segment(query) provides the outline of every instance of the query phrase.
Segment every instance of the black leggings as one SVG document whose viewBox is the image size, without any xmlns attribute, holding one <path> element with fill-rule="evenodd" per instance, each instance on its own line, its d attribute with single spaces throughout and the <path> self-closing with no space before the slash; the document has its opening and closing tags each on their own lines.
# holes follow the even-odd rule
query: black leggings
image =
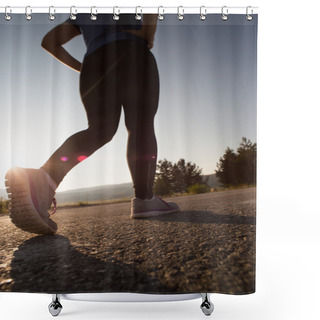
<svg viewBox="0 0 320 320">
<path fill-rule="evenodd" d="M 84 59 L 80 75 L 80 94 L 88 117 L 88 129 L 78 132 L 67 139 L 55 152 L 42 168 L 59 184 L 67 173 L 76 165 L 111 140 L 117 131 L 122 106 L 125 114 L 125 124 L 128 132 L 127 159 L 133 182 L 136 197 L 143 199 L 152 197 L 152 191 L 155 174 L 157 157 L 157 145 L 154 130 L 154 117 L 157 111 L 159 96 L 159 79 L 157 65 L 154 57 L 148 48 L 142 43 L 130 40 L 123 40 L 107 44 L 93 52 Z"/>
</svg>

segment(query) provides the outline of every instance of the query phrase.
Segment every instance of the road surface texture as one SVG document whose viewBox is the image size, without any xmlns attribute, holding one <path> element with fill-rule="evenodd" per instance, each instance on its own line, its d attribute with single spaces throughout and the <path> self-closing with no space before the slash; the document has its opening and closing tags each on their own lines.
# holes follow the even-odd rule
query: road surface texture
<svg viewBox="0 0 320 320">
<path fill-rule="evenodd" d="M 130 203 L 100 205 L 58 210 L 53 217 L 59 227 L 57 234 L 52 236 L 41 236 L 27 233 L 15 227 L 8 216 L 0 216 L 0 291 L 39 292 L 56 293 L 100 292 L 185 293 L 198 292 L 249 293 L 254 291 L 255 268 L 255 208 L 256 188 L 244 189 L 170 198 L 180 206 L 181 212 L 148 219 L 130 219 Z"/>
</svg>

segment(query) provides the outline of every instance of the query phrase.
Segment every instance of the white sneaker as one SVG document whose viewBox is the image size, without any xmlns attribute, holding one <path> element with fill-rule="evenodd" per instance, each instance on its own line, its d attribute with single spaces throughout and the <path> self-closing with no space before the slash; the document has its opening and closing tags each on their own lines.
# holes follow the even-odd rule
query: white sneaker
<svg viewBox="0 0 320 320">
<path fill-rule="evenodd" d="M 135 219 L 136 218 L 148 218 L 162 215 L 170 213 L 178 212 L 181 210 L 176 203 L 172 202 L 167 202 L 160 198 L 153 195 L 153 198 L 149 200 L 142 200 L 138 198 L 133 198 L 131 201 L 131 218 Z"/>
<path fill-rule="evenodd" d="M 50 208 L 53 201 L 54 203 L 54 209 L 52 213 L 54 213 L 56 203 L 54 197 L 55 193 L 55 189 L 50 180 L 48 174 L 42 169 L 26 169 L 17 167 L 9 170 L 6 175 L 6 180 L 5 182 L 10 202 L 10 217 L 13 223 L 22 230 L 38 234 L 54 234 L 57 230 L 57 225 L 50 217 L 48 211 Z"/>
</svg>

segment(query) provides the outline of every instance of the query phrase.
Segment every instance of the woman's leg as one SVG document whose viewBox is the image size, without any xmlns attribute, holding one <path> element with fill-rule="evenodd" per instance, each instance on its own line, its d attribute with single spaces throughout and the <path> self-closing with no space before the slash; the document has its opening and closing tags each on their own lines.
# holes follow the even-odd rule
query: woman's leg
<svg viewBox="0 0 320 320">
<path fill-rule="evenodd" d="M 121 66 L 121 77 L 123 105 L 125 114 L 125 121 L 128 132 L 127 158 L 133 181 L 135 190 L 135 197 L 131 202 L 131 218 L 135 219 L 140 218 L 148 218 L 165 214 L 178 212 L 180 210 L 177 204 L 171 202 L 167 202 L 157 197 L 153 197 L 153 188 L 157 159 L 157 146 L 154 128 L 154 117 L 157 111 L 159 96 L 159 80 L 156 62 L 149 49 L 145 46 L 138 43 L 131 43 L 127 50 L 130 54 Z"/>
<path fill-rule="evenodd" d="M 135 197 L 142 199 L 148 199 L 152 198 L 157 159 L 157 144 L 154 129 L 154 117 L 157 111 L 159 96 L 159 79 L 157 66 L 154 57 L 148 48 L 142 44 L 132 42 L 129 46 L 128 50 L 130 54 L 121 66 L 121 73 L 122 77 L 121 86 L 122 98 L 125 115 L 125 122 L 128 132 L 127 159 L 133 182 L 135 191 Z"/>
<path fill-rule="evenodd" d="M 118 98 L 118 93 L 116 80 L 118 71 L 117 64 L 117 47 L 115 43 L 103 47 L 85 58 L 80 75 L 80 92 L 83 104 L 86 110 L 89 124 L 88 128 L 69 137 L 52 155 L 42 168 L 47 172 L 58 185 L 69 171 L 80 162 L 84 160 L 101 147 L 112 139 L 117 130 L 121 112 L 121 105 Z"/>
</svg>

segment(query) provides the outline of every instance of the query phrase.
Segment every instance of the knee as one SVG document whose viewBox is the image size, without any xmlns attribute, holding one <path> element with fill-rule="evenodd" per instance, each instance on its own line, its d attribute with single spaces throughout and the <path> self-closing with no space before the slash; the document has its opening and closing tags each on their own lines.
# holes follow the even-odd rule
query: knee
<svg viewBox="0 0 320 320">
<path fill-rule="evenodd" d="M 154 125 L 153 118 L 152 120 L 138 121 L 126 121 L 125 126 L 126 124 L 126 128 L 129 134 L 134 135 L 140 136 L 143 135 L 152 135 L 154 132 Z"/>
<path fill-rule="evenodd" d="M 108 125 L 100 125 L 94 124 L 96 125 L 89 125 L 88 129 L 87 129 L 90 134 L 93 144 L 95 141 L 98 146 L 102 146 L 107 143 L 111 141 L 115 134 L 117 130 L 117 126 L 112 125 L 106 126 Z"/>
</svg>

